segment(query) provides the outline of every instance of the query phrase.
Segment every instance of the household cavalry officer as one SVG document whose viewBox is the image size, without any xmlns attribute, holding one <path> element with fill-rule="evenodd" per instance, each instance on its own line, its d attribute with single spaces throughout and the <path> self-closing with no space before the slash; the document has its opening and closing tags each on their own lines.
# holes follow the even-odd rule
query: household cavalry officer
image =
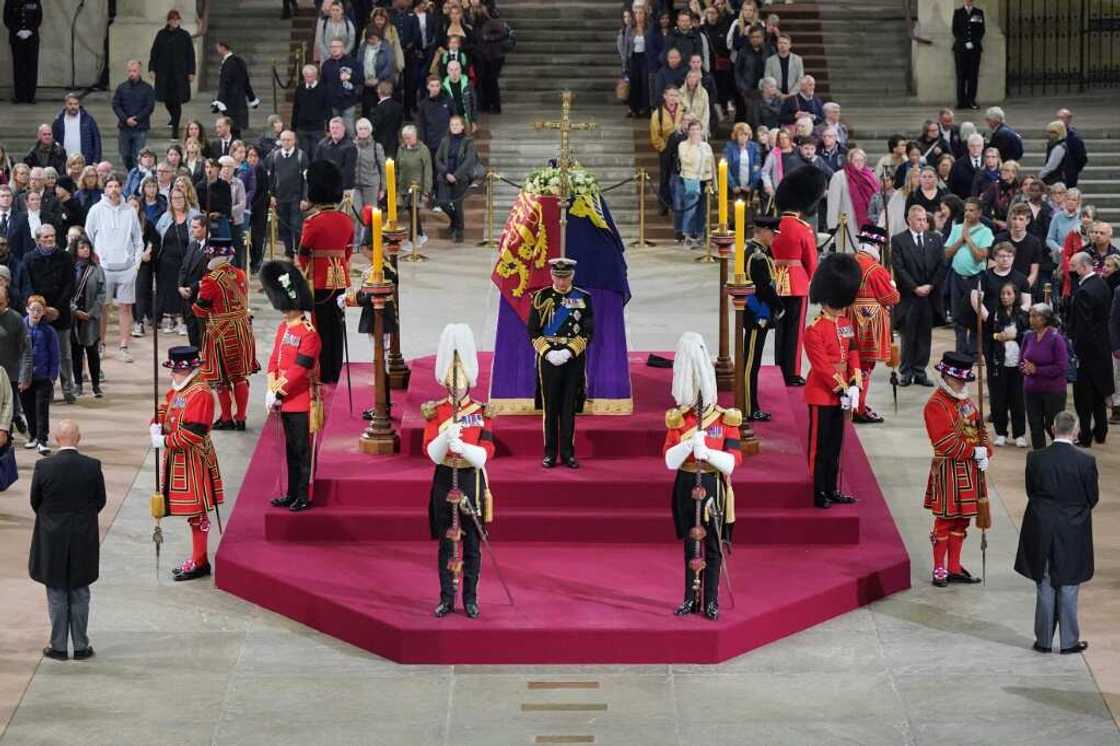
<svg viewBox="0 0 1120 746">
<path fill-rule="evenodd" d="M 814 507 L 825 509 L 834 503 L 847 504 L 855 502 L 854 498 L 841 492 L 838 485 L 845 419 L 859 400 L 861 375 L 859 351 L 854 327 L 846 314 L 847 309 L 855 300 L 860 281 L 860 268 L 852 254 L 828 254 L 818 268 L 810 286 L 810 301 L 821 305 L 821 312 L 805 331 L 805 349 L 810 361 L 811 369 L 804 396 L 809 412 L 809 466 L 813 475 Z"/>
<path fill-rule="evenodd" d="M 888 240 L 887 231 L 877 226 L 864 224 L 858 237 L 859 245 L 855 256 L 861 271 L 860 285 L 852 309 L 852 319 L 856 329 L 861 368 L 861 384 L 859 401 L 854 408 L 853 421 L 857 423 L 881 423 L 884 419 L 866 404 L 871 375 L 877 361 L 891 363 L 893 346 L 890 308 L 899 303 L 901 297 L 889 270 L 881 264 L 880 252 Z"/>
<path fill-rule="evenodd" d="M 950 583 L 979 583 L 981 579 L 973 576 L 961 565 L 960 558 L 970 519 L 980 513 L 979 504 L 989 499 L 984 475 L 993 452 L 987 429 L 981 420 L 978 408 L 968 396 L 967 383 L 975 380 L 972 356 L 948 351 L 935 367 L 942 379 L 924 408 L 924 419 L 933 454 L 923 506 L 933 513 L 934 521 L 931 539 L 933 546 L 933 585 L 943 587 Z"/>
<path fill-rule="evenodd" d="M 494 442 L 486 403 L 471 399 L 468 392 L 477 382 L 479 366 L 473 334 L 467 324 L 449 324 L 443 330 L 437 350 L 435 372 L 436 381 L 447 389 L 448 397 L 422 404 L 421 411 L 426 421 L 423 439 L 424 450 L 436 466 L 429 501 L 429 522 L 431 538 L 439 541 L 438 562 L 440 601 L 434 611 L 434 617 L 442 618 L 454 610 L 457 593 L 461 585 L 463 606 L 467 618 L 479 617 L 477 590 L 481 568 L 480 544 L 484 525 L 493 519 L 493 507 L 485 466 L 494 453 Z"/>
<path fill-rule="evenodd" d="M 200 279 L 198 294 L 192 308 L 194 314 L 205 326 L 202 351 L 203 365 L 199 373 L 199 379 L 215 388 L 220 406 L 220 416 L 213 426 L 215 430 L 245 430 L 249 395 L 249 376 L 259 370 L 248 305 L 248 286 L 245 272 L 232 264 L 235 248 L 229 237 L 219 237 L 212 234 L 202 250 L 208 260 L 207 273 Z M 236 414 L 231 410 L 236 402 Z"/>
<path fill-rule="evenodd" d="M 150 428 L 151 443 L 163 459 L 160 465 L 160 482 L 163 504 L 153 503 L 153 517 L 160 518 L 166 515 L 187 517 L 192 539 L 192 553 L 190 558 L 173 568 L 172 573 L 176 581 L 190 580 L 212 574 L 207 549 L 207 535 L 210 529 L 208 511 L 224 501 L 223 485 L 217 458 L 210 436 L 214 413 L 213 395 L 209 386 L 197 375 L 203 363 L 195 346 L 179 346 L 168 349 L 168 359 L 163 365 L 171 371 L 172 384 Z"/>
<path fill-rule="evenodd" d="M 342 175 L 336 164 L 321 160 L 312 162 L 307 169 L 307 194 L 313 208 L 303 223 L 297 261 L 313 290 L 315 302 L 313 323 L 321 338 L 320 373 L 322 384 L 335 384 L 339 381 L 343 360 L 344 314 L 338 303 L 339 296 L 344 294 L 350 283 L 350 263 L 354 233 L 352 218 L 337 208 L 343 197 Z"/>
<path fill-rule="evenodd" d="M 549 261 L 552 285 L 537 291 L 532 300 L 528 324 L 530 340 L 537 354 L 538 380 L 536 405 L 543 408 L 544 428 L 544 455 L 541 465 L 551 469 L 559 459 L 570 468 L 579 468 L 574 449 L 575 414 L 582 411 L 585 400 L 586 353 L 593 336 L 593 311 L 590 293 L 573 285 L 576 261 L 568 258 L 554 258 Z"/>
<path fill-rule="evenodd" d="M 313 477 L 312 468 L 313 437 L 322 427 L 322 409 L 318 377 L 318 364 L 321 342 L 317 332 L 307 316 L 314 304 L 312 293 L 304 277 L 294 265 L 285 261 L 270 261 L 263 265 L 259 275 L 264 289 L 273 307 L 285 315 L 277 330 L 267 368 L 268 384 L 265 403 L 267 415 L 278 410 L 283 428 L 287 469 L 287 486 L 285 494 L 272 500 L 271 505 L 299 512 L 311 508 L 310 484 Z"/>
<path fill-rule="evenodd" d="M 672 511 L 677 538 L 684 542 L 684 600 L 675 612 L 679 616 L 702 612 L 708 619 L 715 620 L 719 617 L 719 586 L 725 541 L 729 544 L 735 519 L 734 498 L 730 478 L 735 467 L 741 462 L 740 437 L 741 413 L 735 409 L 723 409 L 716 404 L 717 397 L 715 371 L 702 337 L 694 332 L 685 332 L 678 342 L 673 367 L 672 395 L 678 406 L 666 413 L 667 432 L 663 447 L 663 455 L 667 469 L 676 472 L 672 498 Z"/>
<path fill-rule="evenodd" d="M 775 284 L 776 269 L 770 254 L 770 249 L 780 222 L 780 218 L 769 216 L 755 216 L 753 223 L 754 227 L 752 239 L 747 242 L 746 272 L 749 280 L 754 286 L 755 294 L 748 296 L 745 311 L 745 362 L 747 419 L 754 421 L 769 421 L 772 415 L 762 409 L 759 400 L 758 377 L 767 335 L 771 327 L 783 317 L 785 310 Z"/>
</svg>

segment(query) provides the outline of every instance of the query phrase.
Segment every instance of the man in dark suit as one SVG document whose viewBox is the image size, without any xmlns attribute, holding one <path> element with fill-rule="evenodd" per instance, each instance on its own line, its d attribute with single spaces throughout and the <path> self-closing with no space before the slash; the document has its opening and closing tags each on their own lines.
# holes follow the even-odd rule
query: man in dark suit
<svg viewBox="0 0 1120 746">
<path fill-rule="evenodd" d="M 901 298 L 896 314 L 896 325 L 901 331 L 900 385 L 908 386 L 914 383 L 927 387 L 933 385 L 926 372 L 930 356 L 933 320 L 944 277 L 943 238 L 935 231 L 929 231 L 928 215 L 922 206 L 912 205 L 907 214 L 908 230 L 892 236 L 890 255 L 895 278 Z"/>
<path fill-rule="evenodd" d="M 99 578 L 99 547 L 98 514 L 107 502 L 101 462 L 77 452 L 81 432 L 73 420 L 62 420 L 54 436 L 60 447 L 56 455 L 38 461 L 35 467 L 30 492 L 31 506 L 36 515 L 29 561 L 29 574 L 32 579 L 46 586 L 52 630 L 49 646 L 42 650 L 45 657 L 60 660 L 68 659 L 68 640 L 73 643 L 75 661 L 87 659 L 95 654 L 86 634 L 89 610 L 90 585 Z"/>
<path fill-rule="evenodd" d="M 957 89 L 957 108 L 979 109 L 976 101 L 978 78 L 985 27 L 985 19 L 983 11 L 974 6 L 974 0 L 964 0 L 963 6 L 954 11 L 952 22 L 952 31 L 954 39 L 953 49 L 956 67 Z"/>
<path fill-rule="evenodd" d="M 399 145 L 399 135 L 403 122 L 403 106 L 392 98 L 393 92 L 393 84 L 388 81 L 383 81 L 377 85 L 379 99 L 371 114 L 371 122 L 373 126 L 373 133 L 375 141 L 381 144 L 387 158 L 395 158 Z"/>
<path fill-rule="evenodd" d="M 1073 447 L 1072 441 L 1077 422 L 1073 414 L 1063 411 L 1056 415 L 1053 422 L 1054 442 L 1048 447 L 1027 453 L 1026 478 L 1027 507 L 1023 519 L 1015 567 L 1016 572 L 1037 582 L 1034 650 L 1041 653 L 1051 653 L 1055 626 L 1060 628 L 1060 653 L 1065 654 L 1079 653 L 1088 647 L 1088 643 L 1081 641 L 1077 616 L 1077 601 L 1079 585 L 1091 579 L 1094 573 L 1091 512 L 1099 500 L 1098 472 L 1095 458 Z"/>
<path fill-rule="evenodd" d="M 949 180 L 949 187 L 951 192 L 963 200 L 973 196 L 973 186 L 977 173 L 983 168 L 983 160 L 984 140 L 982 135 L 975 133 L 968 137 L 966 153 L 955 161 L 951 170 Z"/>
<path fill-rule="evenodd" d="M 227 41 L 217 41 L 217 52 L 221 57 L 218 92 L 211 106 L 214 111 L 219 111 L 232 120 L 231 131 L 234 139 L 240 139 L 241 131 L 249 127 L 249 108 L 256 108 L 260 102 L 253 91 L 248 73 L 247 65 L 241 57 L 233 53 Z"/>
<path fill-rule="evenodd" d="M 1085 144 L 1081 135 L 1072 125 L 1072 112 L 1066 108 L 1058 109 L 1056 116 L 1066 127 L 1066 145 L 1069 156 L 1072 160 L 1071 172 L 1065 178 L 1066 187 L 1071 188 L 1077 185 L 1081 171 L 1085 168 L 1089 160 Z"/>
<path fill-rule="evenodd" d="M 197 298 L 200 281 L 207 271 L 207 260 L 203 252 L 207 236 L 207 222 L 204 216 L 199 215 L 192 218 L 190 224 L 191 240 L 181 265 L 178 278 L 178 289 L 183 305 L 183 316 L 187 329 L 190 346 L 201 347 L 201 339 L 202 327 L 199 320 L 192 311 L 192 306 Z"/>
<path fill-rule="evenodd" d="M 1078 359 L 1077 378 L 1073 385 L 1075 407 L 1081 425 L 1076 445 L 1088 448 L 1094 439 L 1099 445 L 1104 443 L 1108 432 L 1107 401 L 1114 392 L 1111 346 L 1109 336 L 1109 320 L 1112 302 L 1112 292 L 1107 282 L 1095 271 L 1092 259 L 1087 252 L 1079 252 L 1070 259 L 1070 268 L 1080 279 L 1072 300 L 1069 324 L 1070 336 Z"/>
<path fill-rule="evenodd" d="M 40 37 L 39 29 L 43 18 L 42 0 L 4 0 L 3 21 L 8 30 L 12 57 L 13 103 L 35 104 L 38 80 Z"/>
</svg>

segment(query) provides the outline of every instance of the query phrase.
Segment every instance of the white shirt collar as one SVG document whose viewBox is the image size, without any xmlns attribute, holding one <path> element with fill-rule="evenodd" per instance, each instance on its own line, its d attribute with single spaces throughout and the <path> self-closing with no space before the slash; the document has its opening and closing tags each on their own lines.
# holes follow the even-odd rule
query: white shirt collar
<svg viewBox="0 0 1120 746">
<path fill-rule="evenodd" d="M 78 450 L 76 446 L 62 446 L 57 449 L 57 452 L 68 451 L 73 451 L 77 452 Z"/>
<path fill-rule="evenodd" d="M 1071 434 L 1070 436 L 1058 437 L 1059 436 L 1054 437 L 1053 442 L 1056 443 L 1065 443 L 1073 446 L 1073 437 Z"/>
</svg>

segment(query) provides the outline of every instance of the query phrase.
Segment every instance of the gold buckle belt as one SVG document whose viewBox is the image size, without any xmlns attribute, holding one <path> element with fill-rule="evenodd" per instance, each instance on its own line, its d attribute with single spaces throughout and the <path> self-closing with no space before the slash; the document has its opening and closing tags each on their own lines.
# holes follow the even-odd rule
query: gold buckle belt
<svg viewBox="0 0 1120 746">
<path fill-rule="evenodd" d="M 693 462 L 683 462 L 679 469 L 690 473 L 713 474 L 718 473 L 718 470 L 713 466 L 704 462 L 691 461 Z"/>
<path fill-rule="evenodd" d="M 450 468 L 463 469 L 474 469 L 473 465 L 465 459 L 456 457 L 450 457 L 443 460 L 442 465 Z"/>
</svg>

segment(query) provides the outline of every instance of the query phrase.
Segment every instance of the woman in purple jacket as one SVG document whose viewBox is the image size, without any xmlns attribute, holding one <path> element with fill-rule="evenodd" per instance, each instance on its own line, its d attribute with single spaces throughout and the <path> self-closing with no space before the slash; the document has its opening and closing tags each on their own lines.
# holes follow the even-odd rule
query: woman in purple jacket
<svg viewBox="0 0 1120 746">
<path fill-rule="evenodd" d="M 1023 385 L 1027 420 L 1030 428 L 1032 448 L 1037 449 L 1045 448 L 1047 435 L 1052 435 L 1052 425 L 1054 416 L 1065 409 L 1067 390 L 1067 372 L 1069 365 L 1067 341 L 1057 328 L 1057 318 L 1051 306 L 1044 303 L 1037 303 L 1030 308 L 1029 321 L 1030 330 L 1024 336 L 1020 367 L 1024 376 Z"/>
</svg>

